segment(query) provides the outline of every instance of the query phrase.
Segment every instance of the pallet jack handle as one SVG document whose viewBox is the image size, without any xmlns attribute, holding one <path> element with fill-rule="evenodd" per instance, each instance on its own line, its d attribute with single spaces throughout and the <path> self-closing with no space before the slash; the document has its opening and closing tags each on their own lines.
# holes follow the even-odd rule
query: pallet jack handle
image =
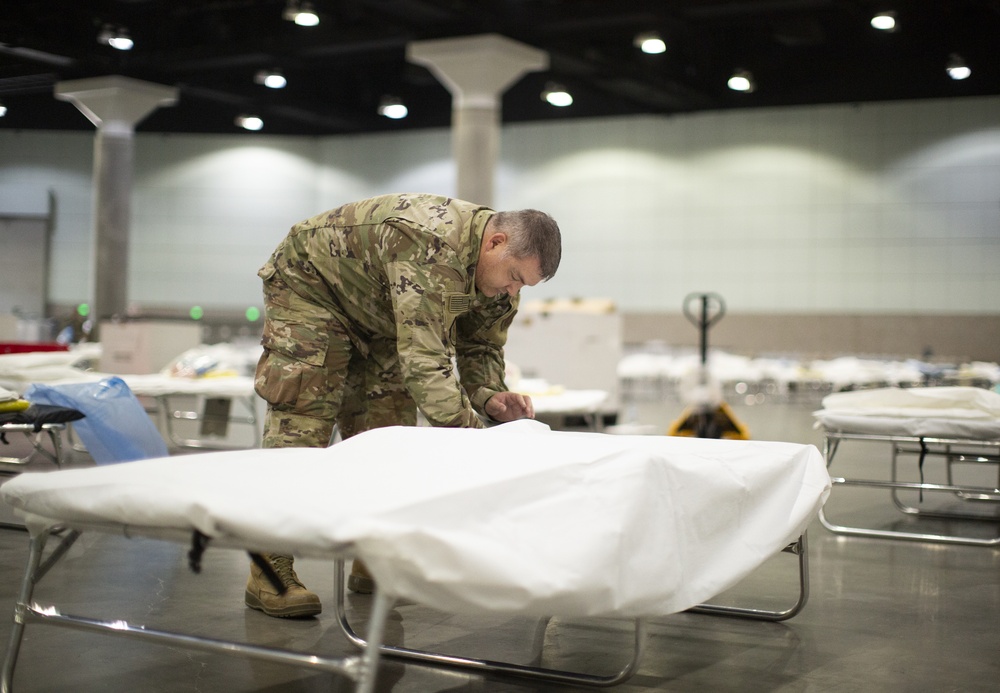
<svg viewBox="0 0 1000 693">
<path fill-rule="evenodd" d="M 708 330 L 722 319 L 726 312 L 725 302 L 722 296 L 716 293 L 709 292 L 707 293 L 690 293 L 685 297 L 683 305 L 683 312 L 687 319 L 700 330 L 700 350 L 701 362 L 703 366 L 707 364 Z M 694 306 L 700 303 L 700 316 L 694 312 Z"/>
<path fill-rule="evenodd" d="M 668 431 L 668 435 L 691 435 L 701 438 L 718 438 L 749 439 L 749 435 L 745 427 L 740 423 L 724 401 L 715 406 L 703 401 L 699 403 L 689 405 L 679 419 L 672 423 Z M 683 312 L 687 319 L 700 330 L 701 367 L 699 374 L 701 385 L 707 385 L 710 381 L 707 364 L 708 330 L 722 319 L 726 312 L 725 300 L 718 293 L 690 293 L 684 299 Z M 700 305 L 700 314 L 696 312 Z"/>
</svg>

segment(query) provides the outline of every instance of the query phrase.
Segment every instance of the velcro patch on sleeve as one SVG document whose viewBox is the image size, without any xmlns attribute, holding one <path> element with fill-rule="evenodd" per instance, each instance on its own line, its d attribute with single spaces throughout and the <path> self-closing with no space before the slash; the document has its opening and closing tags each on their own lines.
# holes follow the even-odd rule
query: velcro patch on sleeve
<svg viewBox="0 0 1000 693">
<path fill-rule="evenodd" d="M 459 293 L 448 293 L 444 295 L 445 303 L 445 309 L 448 314 L 461 314 L 469 311 L 471 304 L 470 298 L 467 294 Z"/>
</svg>

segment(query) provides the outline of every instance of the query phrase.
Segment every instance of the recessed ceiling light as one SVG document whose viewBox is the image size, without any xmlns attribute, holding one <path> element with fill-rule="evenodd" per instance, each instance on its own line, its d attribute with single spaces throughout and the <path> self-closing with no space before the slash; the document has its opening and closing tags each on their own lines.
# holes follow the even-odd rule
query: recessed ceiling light
<svg viewBox="0 0 1000 693">
<path fill-rule="evenodd" d="M 105 24 L 97 37 L 98 42 L 119 50 L 125 51 L 133 49 L 134 43 L 125 27 L 116 27 L 109 24 Z"/>
<path fill-rule="evenodd" d="M 408 109 L 401 99 L 391 96 L 383 97 L 377 110 L 379 114 L 385 117 L 396 120 L 404 118 L 408 115 Z"/>
<path fill-rule="evenodd" d="M 257 72 L 254 79 L 257 84 L 261 84 L 267 87 L 275 89 L 285 88 L 287 80 L 279 70 L 262 70 Z"/>
<path fill-rule="evenodd" d="M 287 20 L 291 21 L 300 26 L 315 26 L 319 24 L 319 18 L 309 1 L 300 3 L 296 0 L 289 0 L 282 16 Z"/>
<path fill-rule="evenodd" d="M 746 70 L 740 69 L 733 73 L 727 83 L 728 87 L 733 90 L 748 93 L 753 92 L 756 87 L 755 81 L 751 73 Z"/>
<path fill-rule="evenodd" d="M 896 28 L 896 13 L 893 11 L 884 11 L 874 15 L 870 21 L 871 26 L 876 29 L 883 31 L 894 31 Z"/>
<path fill-rule="evenodd" d="M 647 54 L 660 54 L 666 51 L 666 44 L 659 34 L 655 32 L 645 32 L 637 35 L 634 40 L 634 45 Z"/>
<path fill-rule="evenodd" d="M 954 80 L 964 80 L 971 76 L 971 70 L 961 56 L 954 53 L 950 55 L 946 68 L 949 77 Z"/>
<path fill-rule="evenodd" d="M 566 89 L 563 85 L 555 83 L 548 83 L 541 94 L 541 98 L 550 104 L 557 107 L 566 107 L 572 105 L 573 101 L 573 97 Z"/>
<path fill-rule="evenodd" d="M 263 121 L 260 117 L 253 115 L 240 115 L 235 120 L 236 125 L 250 131 L 258 131 L 262 129 L 263 125 Z"/>
</svg>

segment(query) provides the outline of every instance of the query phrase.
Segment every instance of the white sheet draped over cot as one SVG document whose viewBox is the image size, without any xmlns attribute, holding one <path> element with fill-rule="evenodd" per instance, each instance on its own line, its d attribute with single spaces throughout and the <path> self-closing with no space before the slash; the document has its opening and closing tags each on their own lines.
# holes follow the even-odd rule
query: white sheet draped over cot
<svg viewBox="0 0 1000 693">
<path fill-rule="evenodd" d="M 30 525 L 108 525 L 191 530 L 253 550 L 278 550 L 302 556 L 358 556 L 365 561 L 383 591 L 449 612 L 502 611 L 561 616 L 661 616 L 697 605 L 732 586 L 803 533 L 829 495 L 830 482 L 822 455 L 812 446 L 787 443 L 555 432 L 535 421 L 521 421 L 483 430 L 395 427 L 370 431 L 325 449 L 296 448 L 234 451 L 170 457 L 94 468 L 23 474 L 2 486 L 0 498 L 27 514 Z"/>
</svg>

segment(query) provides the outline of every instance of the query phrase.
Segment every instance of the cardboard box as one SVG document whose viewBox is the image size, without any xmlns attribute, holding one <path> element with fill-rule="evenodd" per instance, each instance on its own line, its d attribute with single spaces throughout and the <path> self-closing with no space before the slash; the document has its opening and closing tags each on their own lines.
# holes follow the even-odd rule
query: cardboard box
<svg viewBox="0 0 1000 693">
<path fill-rule="evenodd" d="M 200 324 L 171 321 L 110 322 L 100 324 L 100 338 L 102 349 L 99 371 L 115 374 L 146 374 L 159 372 L 180 354 L 201 344 L 202 330 Z"/>
</svg>

